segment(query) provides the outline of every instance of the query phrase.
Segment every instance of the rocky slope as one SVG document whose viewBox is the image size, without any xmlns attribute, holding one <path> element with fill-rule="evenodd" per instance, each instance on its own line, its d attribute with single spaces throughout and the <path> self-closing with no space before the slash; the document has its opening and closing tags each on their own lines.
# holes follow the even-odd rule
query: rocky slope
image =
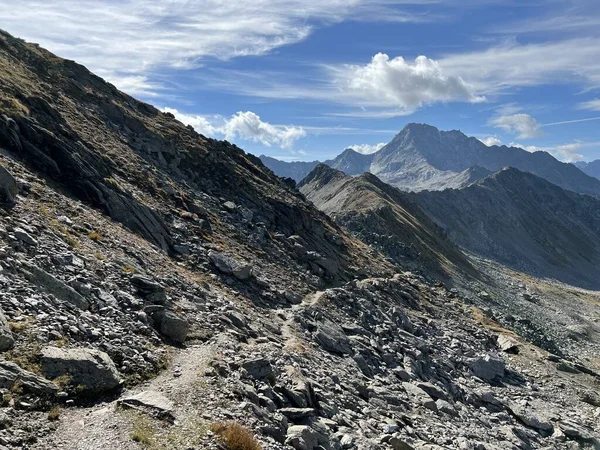
<svg viewBox="0 0 600 450">
<path fill-rule="evenodd" d="M 354 233 L 363 241 L 378 249 L 395 263 L 413 270 L 422 269 L 427 273 L 447 278 L 457 271 L 472 272 L 470 264 L 460 250 L 442 236 L 443 231 L 428 218 L 426 214 L 402 192 L 395 188 L 382 182 L 372 174 L 366 173 L 356 177 L 349 176 L 324 164 L 320 164 L 296 187 L 322 211 L 326 213 L 342 226 Z"/>
<path fill-rule="evenodd" d="M 538 275 L 550 277 L 567 283 L 594 289 L 600 289 L 600 201 L 594 198 L 569 192 L 540 178 L 513 168 L 506 168 L 463 189 L 438 192 L 421 192 L 412 196 L 434 221 L 445 229 L 451 239 L 460 246 L 477 254 L 494 259 L 519 270 Z"/>
<path fill-rule="evenodd" d="M 595 161 L 587 162 L 581 161 L 573 163 L 575 166 L 588 175 L 600 179 L 600 160 L 593 160 Z"/>
<path fill-rule="evenodd" d="M 468 137 L 459 131 L 440 131 L 431 125 L 411 123 L 407 125 L 391 142 L 377 152 L 370 155 L 359 154 L 349 149 L 327 164 L 349 175 L 358 175 L 367 171 L 372 173 L 385 182 L 406 191 L 439 190 L 450 188 L 459 189 L 504 167 L 509 166 L 534 174 L 565 189 L 598 197 L 600 196 L 600 180 L 585 174 L 571 164 L 562 163 L 546 152 L 530 153 L 520 148 L 501 146 L 487 146 L 473 137 Z M 279 169 L 275 167 L 271 167 L 277 174 Z"/>
<path fill-rule="evenodd" d="M 471 303 L 496 304 L 496 299 L 478 295 L 476 300 L 393 266 L 381 254 L 350 235 L 252 157 L 230 144 L 205 138 L 152 107 L 128 97 L 78 65 L 1 32 L 0 51 L 0 449 L 239 449 L 290 449 L 438 449 L 599 448 L 598 374 L 596 338 L 590 327 L 589 353 L 581 354 L 582 345 L 567 346 L 557 355 L 533 346 L 487 319 Z M 575 308 L 597 315 L 597 297 L 564 291 L 561 298 Z"/>
</svg>

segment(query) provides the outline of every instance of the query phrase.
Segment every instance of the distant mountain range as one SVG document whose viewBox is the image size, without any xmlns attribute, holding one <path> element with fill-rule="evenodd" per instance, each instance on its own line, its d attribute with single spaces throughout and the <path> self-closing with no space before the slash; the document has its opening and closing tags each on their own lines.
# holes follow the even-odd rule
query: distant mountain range
<svg viewBox="0 0 600 450">
<path fill-rule="evenodd" d="M 595 161 L 587 162 L 581 161 L 573 163 L 573 164 L 585 173 L 590 176 L 600 179 L 600 160 L 593 160 Z"/>
<path fill-rule="evenodd" d="M 408 195 L 423 208 L 430 218 L 443 228 L 455 243 L 472 252 L 496 260 L 513 268 L 540 276 L 551 277 L 571 284 L 594 289 L 600 288 L 600 200 L 586 195 L 580 195 L 563 189 L 537 176 L 511 168 L 506 168 L 460 190 L 425 191 Z"/>
<path fill-rule="evenodd" d="M 298 184 L 299 190 L 320 209 L 365 242 L 378 249 L 395 263 L 411 269 L 427 269 L 439 276 L 444 277 L 458 269 L 464 272 L 474 272 L 468 260 L 461 250 L 446 238 L 442 229 L 435 224 L 405 193 L 381 181 L 374 175 L 367 173 L 354 177 L 349 176 L 324 164 L 318 164 L 307 177 Z"/>
<path fill-rule="evenodd" d="M 412 123 L 407 125 L 391 142 L 375 153 L 367 155 L 361 154 L 351 149 L 347 149 L 334 159 L 324 162 L 329 166 L 342 171 L 348 175 L 358 175 L 369 171 L 383 181 L 406 191 L 439 190 L 450 188 L 462 188 L 503 168 L 509 166 L 534 174 L 565 189 L 584 194 L 600 197 L 600 180 L 584 173 L 572 164 L 562 163 L 546 152 L 531 153 L 517 147 L 497 146 L 488 147 L 476 138 L 468 137 L 459 131 L 441 131 L 430 125 Z M 316 166 L 316 162 L 304 163 L 284 163 L 262 156 L 263 163 L 278 175 L 287 176 L 299 181 Z"/>
</svg>

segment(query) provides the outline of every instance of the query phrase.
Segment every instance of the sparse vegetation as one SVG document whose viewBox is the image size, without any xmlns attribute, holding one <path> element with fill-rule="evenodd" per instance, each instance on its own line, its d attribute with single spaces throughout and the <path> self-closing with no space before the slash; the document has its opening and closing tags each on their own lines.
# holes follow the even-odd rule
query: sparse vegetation
<svg viewBox="0 0 600 450">
<path fill-rule="evenodd" d="M 52 380 L 54 384 L 56 384 L 59 388 L 63 390 L 69 386 L 71 385 L 72 380 L 70 376 L 66 375 L 61 375 L 63 376 L 58 377 L 53 380 Z"/>
<path fill-rule="evenodd" d="M 132 440 L 139 443 L 146 448 L 150 448 L 155 442 L 155 432 L 153 424 L 149 418 L 139 413 L 136 412 L 131 414 L 132 420 L 132 424 L 133 428 L 130 436 Z"/>
<path fill-rule="evenodd" d="M 59 407 L 57 406 L 53 406 L 48 413 L 48 420 L 52 421 L 56 421 L 59 420 L 61 411 Z"/>
<path fill-rule="evenodd" d="M 217 435 L 220 441 L 226 446 L 228 450 L 262 450 L 261 446 L 255 438 L 253 433 L 249 429 L 237 422 L 232 421 L 230 422 L 211 424 L 210 430 Z"/>
<path fill-rule="evenodd" d="M 95 241 L 99 241 L 102 239 L 102 235 L 98 232 L 94 231 L 90 233 L 89 232 L 88 236 L 91 240 Z"/>
</svg>

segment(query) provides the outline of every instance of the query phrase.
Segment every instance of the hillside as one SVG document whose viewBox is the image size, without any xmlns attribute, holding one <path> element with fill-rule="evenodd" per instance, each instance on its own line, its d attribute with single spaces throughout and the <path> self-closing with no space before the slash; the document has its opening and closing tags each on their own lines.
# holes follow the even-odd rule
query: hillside
<svg viewBox="0 0 600 450">
<path fill-rule="evenodd" d="M 434 221 L 444 228 L 453 241 L 469 251 L 497 260 L 514 268 L 541 276 L 548 276 L 571 284 L 596 289 L 600 288 L 600 201 L 590 197 L 569 192 L 540 178 L 513 168 L 506 168 L 463 189 L 438 192 L 421 192 L 412 196 Z"/>
<path fill-rule="evenodd" d="M 347 229 L 356 234 L 360 239 L 378 249 L 396 263 L 413 270 L 418 269 L 444 277 L 448 277 L 450 273 L 462 270 L 471 272 L 470 264 L 458 249 L 442 236 L 442 231 L 403 193 L 368 173 L 354 177 L 348 176 L 321 163 L 307 177 L 298 184 L 298 189 L 321 210 Z"/>
</svg>

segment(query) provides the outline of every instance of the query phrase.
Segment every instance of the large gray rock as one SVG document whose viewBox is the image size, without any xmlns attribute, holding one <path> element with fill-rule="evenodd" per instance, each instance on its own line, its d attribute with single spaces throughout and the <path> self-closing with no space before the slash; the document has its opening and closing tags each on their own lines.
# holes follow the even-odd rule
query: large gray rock
<svg viewBox="0 0 600 450">
<path fill-rule="evenodd" d="M 12 348 L 14 344 L 14 340 L 13 336 L 6 319 L 2 312 L 0 310 L 0 352 L 8 350 Z"/>
<path fill-rule="evenodd" d="M 190 330 L 189 324 L 186 319 L 182 318 L 172 311 L 165 311 L 159 315 L 160 319 L 160 333 L 177 343 L 184 343 Z"/>
<path fill-rule="evenodd" d="M 63 376 L 68 376 L 72 385 L 82 387 L 84 391 L 91 392 L 101 392 L 113 390 L 119 386 L 121 382 L 118 372 L 113 362 L 107 354 L 98 350 L 86 349 L 66 349 L 55 347 L 45 347 L 41 353 L 41 363 L 43 372 L 47 377 L 52 379 Z"/>
<path fill-rule="evenodd" d="M 131 277 L 131 283 L 136 289 L 138 293 L 148 301 L 157 304 L 165 304 L 167 299 L 165 287 L 148 277 L 136 274 Z"/>
<path fill-rule="evenodd" d="M 505 362 L 503 359 L 496 356 L 488 355 L 487 355 L 473 359 L 470 363 L 470 367 L 474 375 L 486 381 L 491 381 L 497 378 L 503 377 L 505 372 Z"/>
<path fill-rule="evenodd" d="M 310 427 L 305 425 L 293 425 L 288 428 L 287 435 L 285 443 L 290 446 L 291 446 L 297 450 L 312 450 L 318 446 L 318 441 L 317 432 Z"/>
<path fill-rule="evenodd" d="M 14 177 L 0 164 L 0 201 L 8 202 L 9 203 L 13 203 L 18 193 L 18 186 L 16 181 Z"/>
<path fill-rule="evenodd" d="M 132 408 L 148 410 L 150 412 L 155 414 L 160 417 L 168 417 L 172 416 L 174 406 L 173 402 L 157 391 L 150 390 L 148 391 L 144 391 L 136 394 L 130 395 L 118 400 L 118 404 Z"/>
<path fill-rule="evenodd" d="M 516 417 L 524 424 L 530 427 L 543 432 L 550 433 L 554 430 L 554 426 L 547 419 L 533 411 L 516 404 L 512 404 L 508 407 L 515 417 Z"/>
<path fill-rule="evenodd" d="M 38 375 L 23 369 L 16 364 L 5 360 L 0 360 L 0 388 L 11 389 L 18 381 L 25 392 L 42 395 L 53 395 L 57 393 L 59 389 L 54 383 Z"/>
<path fill-rule="evenodd" d="M 252 266 L 241 262 L 232 257 L 216 251 L 209 251 L 209 257 L 211 261 L 217 268 L 221 272 L 232 275 L 240 280 L 245 280 L 251 277 L 252 273 Z"/>
<path fill-rule="evenodd" d="M 326 320 L 318 325 L 317 331 L 314 337 L 315 341 L 321 345 L 324 349 L 333 353 L 342 354 L 352 354 L 352 348 L 349 339 L 338 325 L 328 320 Z"/>
<path fill-rule="evenodd" d="M 22 269 L 21 269 L 25 277 L 31 282 L 42 288 L 55 296 L 60 300 L 62 300 L 72 304 L 82 310 L 87 310 L 90 304 L 88 300 L 68 285 L 33 264 L 25 263 Z"/>
<path fill-rule="evenodd" d="M 271 380 L 275 378 L 275 375 L 270 361 L 264 358 L 257 358 L 248 360 L 242 363 L 242 368 L 245 369 L 248 375 L 249 376 L 256 379 L 267 379 Z"/>
</svg>

